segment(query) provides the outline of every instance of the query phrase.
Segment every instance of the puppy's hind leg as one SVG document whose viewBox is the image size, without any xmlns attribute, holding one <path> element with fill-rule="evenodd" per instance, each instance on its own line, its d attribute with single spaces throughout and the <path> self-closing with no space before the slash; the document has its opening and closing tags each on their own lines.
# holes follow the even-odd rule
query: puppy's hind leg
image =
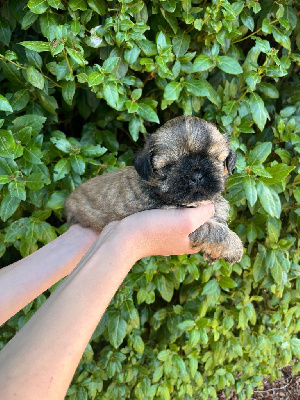
<svg viewBox="0 0 300 400">
<path fill-rule="evenodd" d="M 243 246 L 241 241 L 235 233 L 229 229 L 227 225 L 215 221 L 211 219 L 195 231 L 189 235 L 192 246 L 200 249 L 203 253 L 205 259 L 212 263 L 213 263 L 222 257 L 227 262 L 231 264 L 240 261 L 243 255 Z"/>
</svg>

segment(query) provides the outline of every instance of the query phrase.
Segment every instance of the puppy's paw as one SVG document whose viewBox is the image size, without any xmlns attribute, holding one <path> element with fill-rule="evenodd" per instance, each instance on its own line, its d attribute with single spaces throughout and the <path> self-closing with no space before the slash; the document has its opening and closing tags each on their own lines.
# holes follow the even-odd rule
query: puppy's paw
<svg viewBox="0 0 300 400">
<path fill-rule="evenodd" d="M 230 249 L 229 252 L 227 249 L 223 255 L 224 260 L 230 264 L 233 264 L 238 262 L 242 259 L 243 255 L 243 245 L 240 239 L 235 234 L 236 238 L 234 244 Z"/>
<path fill-rule="evenodd" d="M 204 259 L 208 261 L 211 265 L 219 259 L 223 259 L 228 263 L 232 264 L 240 261 L 243 255 L 243 246 L 241 241 L 238 236 L 225 225 L 217 222 L 208 222 L 199 228 L 189 236 L 193 247 L 198 247 L 203 253 Z"/>
</svg>

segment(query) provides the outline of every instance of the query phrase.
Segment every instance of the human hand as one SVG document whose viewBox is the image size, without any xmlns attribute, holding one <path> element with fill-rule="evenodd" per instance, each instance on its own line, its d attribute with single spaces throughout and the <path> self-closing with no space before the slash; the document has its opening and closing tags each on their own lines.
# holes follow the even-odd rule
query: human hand
<svg viewBox="0 0 300 400">
<path fill-rule="evenodd" d="M 197 253 L 199 249 L 192 248 L 188 235 L 211 218 L 214 213 L 214 207 L 212 203 L 194 208 L 176 209 L 165 209 L 149 210 L 137 213 L 125 218 L 121 221 L 111 223 L 103 230 L 99 238 L 101 243 L 108 242 L 115 247 L 114 251 L 124 250 L 128 250 L 135 261 L 141 258 L 152 255 L 161 255 L 165 256 Z"/>
</svg>

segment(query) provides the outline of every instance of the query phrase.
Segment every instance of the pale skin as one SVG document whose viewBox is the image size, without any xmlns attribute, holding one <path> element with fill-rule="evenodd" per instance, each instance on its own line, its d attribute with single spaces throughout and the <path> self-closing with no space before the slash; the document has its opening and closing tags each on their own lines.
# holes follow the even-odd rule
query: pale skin
<svg viewBox="0 0 300 400">
<path fill-rule="evenodd" d="M 153 210 L 138 213 L 107 226 L 99 236 L 91 230 L 74 225 L 62 236 L 28 257 L 0 271 L 0 324 L 6 320 L 42 292 L 63 277 L 68 275 L 51 296 L 26 324 L 4 348 L 0 353 L 0 400 L 20 399 L 25 400 L 58 400 L 63 399 L 82 355 L 101 317 L 118 288 L 135 262 L 145 256 L 156 255 L 192 254 L 200 250 L 191 248 L 188 235 L 209 219 L 214 213 L 214 206 L 210 204 L 191 209 Z"/>
</svg>

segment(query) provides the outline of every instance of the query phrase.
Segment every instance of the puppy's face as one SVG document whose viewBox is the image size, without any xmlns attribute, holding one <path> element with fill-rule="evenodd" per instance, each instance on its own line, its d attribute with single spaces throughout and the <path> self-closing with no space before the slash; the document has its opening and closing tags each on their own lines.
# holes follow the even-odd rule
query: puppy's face
<svg viewBox="0 0 300 400">
<path fill-rule="evenodd" d="M 227 138 L 219 132 L 215 126 L 198 118 L 190 116 L 182 116 L 169 121 L 149 137 L 143 150 L 137 154 L 134 165 L 139 175 L 150 184 L 155 192 L 166 204 L 175 205 L 191 205 L 212 199 L 224 190 L 227 176 L 232 173 L 235 163 L 236 156 L 229 147 Z"/>
</svg>

